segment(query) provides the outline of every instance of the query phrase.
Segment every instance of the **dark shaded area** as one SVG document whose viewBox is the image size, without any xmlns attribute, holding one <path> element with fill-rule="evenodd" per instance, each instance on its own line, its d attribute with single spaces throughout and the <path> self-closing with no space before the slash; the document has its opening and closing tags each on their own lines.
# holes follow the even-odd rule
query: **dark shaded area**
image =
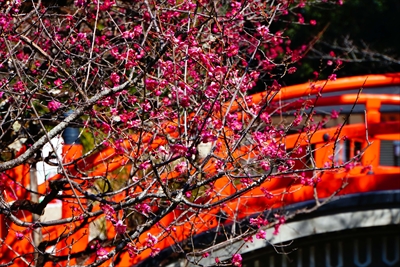
<svg viewBox="0 0 400 267">
<path fill-rule="evenodd" d="M 343 6 L 328 4 L 322 4 L 306 7 L 303 11 L 304 20 L 306 24 L 313 20 L 317 22 L 316 26 L 306 25 L 292 25 L 287 33 L 292 39 L 292 49 L 305 45 L 309 46 L 315 36 L 321 36 L 310 49 L 303 60 L 299 63 L 294 63 L 297 68 L 296 73 L 284 77 L 282 81 L 284 85 L 301 83 L 314 78 L 313 71 L 320 71 L 320 78 L 325 78 L 335 70 L 337 64 L 327 65 L 328 60 L 334 61 L 340 58 L 344 63 L 334 72 L 340 77 L 367 74 L 374 74 L 394 72 L 400 72 L 400 37 L 398 30 L 400 23 L 400 1 L 396 0 L 353 0 L 344 2 Z"/>
<path fill-rule="evenodd" d="M 345 230 L 336 232 L 309 236 L 295 240 L 295 241 L 277 245 L 273 248 L 272 246 L 250 252 L 242 255 L 243 259 L 243 265 L 248 266 L 256 266 L 266 262 L 274 264 L 273 266 L 277 267 L 316 266 L 344 266 L 348 267 L 367 266 L 371 267 L 380 266 L 399 266 L 399 250 L 398 252 L 399 241 L 396 236 L 400 230 L 400 225 L 391 225 L 389 226 L 384 226 Z"/>
</svg>

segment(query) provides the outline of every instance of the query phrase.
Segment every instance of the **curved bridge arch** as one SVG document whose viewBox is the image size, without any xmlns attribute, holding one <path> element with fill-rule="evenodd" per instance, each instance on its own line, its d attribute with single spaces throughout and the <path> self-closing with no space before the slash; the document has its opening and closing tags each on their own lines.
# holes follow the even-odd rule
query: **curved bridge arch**
<svg viewBox="0 0 400 267">
<path fill-rule="evenodd" d="M 359 194 L 366 194 L 372 191 L 400 190 L 400 184 L 393 183 L 400 173 L 400 166 L 385 166 L 380 163 L 380 157 L 382 140 L 391 141 L 400 140 L 399 120 L 382 122 L 381 106 L 400 106 L 400 95 L 379 94 L 379 87 L 391 87 L 399 91 L 400 81 L 400 73 L 395 74 L 362 76 L 339 79 L 334 82 L 321 82 L 314 85 L 304 84 L 282 88 L 280 92 L 271 99 L 264 93 L 253 95 L 248 105 L 259 104 L 265 101 L 288 101 L 288 109 L 295 109 L 306 104 L 321 107 L 353 104 L 355 100 L 366 107 L 366 117 L 364 122 L 344 126 L 340 131 L 340 136 L 347 135 L 349 156 L 354 156 L 359 142 L 362 147 L 370 146 L 361 159 L 364 165 L 372 165 L 373 172 L 367 174 L 360 168 L 355 168 L 351 172 L 331 173 L 326 173 L 319 184 L 320 189 L 318 197 L 322 199 L 330 196 L 336 191 L 340 189 L 339 195 L 348 196 Z M 266 198 L 263 192 L 258 188 L 245 193 L 240 200 L 233 200 L 227 203 L 225 212 L 232 210 L 238 210 L 237 221 L 245 220 L 250 216 L 264 211 L 265 207 L 279 208 L 306 202 L 314 199 L 314 191 L 312 187 L 305 188 L 300 184 L 290 185 L 290 190 L 281 201 Z M 299 146 L 311 144 L 315 146 L 315 157 L 317 166 L 322 168 L 326 161 L 329 154 L 336 149 L 336 144 L 339 136 L 337 127 L 333 127 L 316 131 L 311 138 L 303 134 L 293 134 L 285 137 L 286 150 Z M 84 159 L 76 162 L 78 169 L 90 171 L 90 175 L 101 175 L 112 171 L 124 165 L 130 159 L 120 154 L 113 147 L 109 147 Z M 5 260 L 16 255 L 9 252 L 9 248 L 15 246 L 14 252 L 23 253 L 32 252 L 32 246 L 27 242 L 26 247 L 20 248 L 22 242 L 16 243 L 7 233 L 3 226 L 0 233 L 9 247 L 3 246 L 0 255 Z M 202 234 L 212 229 L 211 225 L 218 225 L 221 220 L 221 208 L 214 208 L 202 217 L 203 222 L 197 222 L 197 229 L 196 234 Z M 167 249 L 176 242 L 182 242 L 188 237 L 187 225 L 183 225 L 175 234 L 165 238 L 157 245 L 161 250 Z M 29 166 L 22 165 L 8 172 L 9 176 L 25 185 L 29 185 Z M 67 145 L 62 148 L 66 162 L 73 162 L 80 154 L 81 147 L 76 145 Z M 268 186 L 272 194 L 278 195 L 288 188 L 287 182 L 283 179 L 273 178 Z M 141 264 L 145 266 L 151 252 L 145 251 L 132 261 L 126 253 L 122 256 L 121 264 Z M 142 141 L 150 142 L 151 146 L 155 148 L 166 143 L 166 139 L 155 137 L 151 133 L 147 133 Z M 223 197 L 228 196 L 234 189 L 221 180 L 214 185 Z M 179 211 L 174 211 L 163 218 L 160 222 L 161 227 L 165 227 L 179 215 Z M 239 116 L 247 116 L 240 111 L 240 103 L 234 103 L 225 107 L 225 111 L 233 113 L 237 112 Z M 376 89 L 376 94 L 354 94 L 353 90 L 361 87 Z M 73 248 L 77 251 L 86 249 L 89 240 L 84 238 Z M 63 230 L 56 227 L 48 227 L 45 234 L 56 236 Z M 235 153 L 247 154 L 254 148 L 247 146 L 241 146 Z M 68 207 L 63 206 L 63 217 L 69 217 L 73 215 Z M 171 135 L 177 134 L 172 127 L 166 127 L 166 132 Z M 41 184 L 38 191 L 44 193 L 49 184 Z M 161 229 L 155 226 L 148 231 L 156 235 Z M 132 140 L 125 140 L 123 146 L 129 149 Z M 317 95 L 322 87 L 324 97 L 311 98 Z M 62 178 L 62 174 L 57 174 L 48 180 L 54 180 Z M 164 178 L 171 179 L 177 176 L 173 172 Z M 344 176 L 349 183 L 346 187 L 342 188 Z M 305 97 L 300 101 L 290 102 L 290 100 Z M 233 223 L 228 218 L 224 218 L 226 224 Z M 211 166 L 208 172 L 217 172 Z M 28 221 L 30 215 L 22 216 Z M 25 192 L 16 192 L 22 196 Z M 328 95 L 339 93 L 343 95 Z M 348 95 L 345 91 L 352 91 Z M 82 235 L 82 231 L 76 234 Z M 75 169 L 71 168 L 72 174 Z M 390 262 L 389 258 L 385 259 Z"/>
</svg>

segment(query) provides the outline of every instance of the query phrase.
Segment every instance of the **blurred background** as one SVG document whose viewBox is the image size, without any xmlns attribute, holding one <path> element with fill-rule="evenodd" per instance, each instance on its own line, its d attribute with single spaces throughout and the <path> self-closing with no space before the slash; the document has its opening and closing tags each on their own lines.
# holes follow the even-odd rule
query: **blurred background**
<svg viewBox="0 0 400 267">
<path fill-rule="evenodd" d="M 283 85 L 288 85 L 302 83 L 314 78 L 313 72 L 318 71 L 322 79 L 327 78 L 334 70 L 338 77 L 368 74 L 375 74 L 395 72 L 400 72 L 400 36 L 399 32 L 400 22 L 400 0 L 353 0 L 343 1 L 342 5 L 317 2 L 311 6 L 307 5 L 303 10 L 303 19 L 297 13 L 292 16 L 297 16 L 298 24 L 291 24 L 287 21 L 281 21 L 279 26 L 275 23 L 274 27 L 289 27 L 287 34 L 291 37 L 290 49 L 296 49 L 304 45 L 307 45 L 306 55 L 300 62 L 293 65 L 298 69 L 295 73 L 286 76 L 281 80 Z M 339 59 L 344 63 L 339 67 L 334 63 Z M 330 59 L 333 64 L 329 65 Z"/>
</svg>

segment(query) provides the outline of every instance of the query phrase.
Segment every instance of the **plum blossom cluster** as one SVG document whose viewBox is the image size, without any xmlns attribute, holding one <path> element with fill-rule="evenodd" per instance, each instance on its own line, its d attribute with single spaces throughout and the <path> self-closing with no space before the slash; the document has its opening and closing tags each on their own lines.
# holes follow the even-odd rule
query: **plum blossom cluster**
<svg viewBox="0 0 400 267">
<path fill-rule="evenodd" d="M 268 225 L 268 220 L 266 219 L 261 218 L 263 217 L 258 217 L 256 218 L 250 218 L 250 224 L 254 226 L 257 226 L 257 228 L 261 228 L 260 227 Z"/>
<path fill-rule="evenodd" d="M 112 223 L 114 227 L 117 234 L 121 235 L 125 234 L 127 227 L 122 220 L 118 219 L 115 218 L 117 214 L 113 207 L 108 204 L 103 204 L 100 206 L 103 211 L 105 215 L 106 220 Z"/>
<path fill-rule="evenodd" d="M 299 148 L 289 151 L 285 144 L 287 136 L 294 131 L 312 132 L 322 126 L 305 117 L 304 105 L 288 123 L 276 120 L 277 115 L 284 117 L 285 108 L 274 97 L 280 94 L 282 86 L 278 77 L 282 74 L 293 74 L 297 71 L 296 64 L 309 50 L 308 44 L 293 45 L 286 30 L 272 25 L 278 21 L 293 21 L 300 24 L 308 23 L 304 16 L 309 1 L 218 1 L 153 1 L 77 0 L 57 7 L 44 1 L 0 1 L 0 140 L 2 166 L 14 167 L 25 174 L 20 178 L 0 173 L 1 204 L 20 199 L 30 199 L 31 186 L 21 186 L 27 177 L 28 166 L 39 162 L 40 149 L 47 141 L 69 127 L 76 129 L 83 146 L 78 153 L 79 141 L 66 148 L 58 162 L 57 181 L 67 181 L 68 186 L 60 186 L 51 191 L 51 177 L 46 176 L 38 194 L 48 199 L 49 194 L 67 206 L 71 217 L 48 223 L 49 228 L 64 223 L 62 234 L 49 233 L 40 245 L 31 240 L 32 229 L 19 226 L 21 221 L 31 224 L 33 220 L 16 213 L 14 236 L 33 250 L 17 259 L 0 259 L 0 264 L 35 262 L 34 255 L 39 254 L 44 266 L 56 261 L 61 265 L 110 266 L 110 258 L 125 261 L 129 257 L 129 265 L 135 265 L 147 255 L 156 256 L 163 245 L 182 242 L 225 221 L 230 222 L 239 215 L 229 205 L 241 203 L 241 197 L 257 187 L 263 202 L 276 201 L 281 193 L 269 188 L 269 182 L 282 174 L 296 185 L 302 185 L 306 188 L 320 181 L 293 173 L 307 150 Z M 89 225 L 100 216 L 104 216 L 107 230 L 103 239 L 90 244 L 87 236 Z M 268 220 L 259 217 L 250 219 L 250 223 L 258 231 L 255 238 L 266 239 L 266 232 L 260 228 L 268 226 Z M 228 261 L 234 266 L 242 266 L 242 256 L 234 253 Z M 276 216 L 275 233 L 285 222 L 285 216 Z M 263 93 L 259 99 L 250 95 L 253 89 L 260 86 Z M 229 212 L 224 216 L 217 215 L 224 208 Z M 339 114 L 333 111 L 330 118 L 337 118 Z M 337 77 L 333 73 L 328 79 L 334 81 Z M 318 25 L 313 17 L 309 24 Z M 321 93 L 321 87 L 311 88 Z M 17 163 L 19 158 L 30 160 Z"/>
<path fill-rule="evenodd" d="M 108 258 L 107 254 L 108 256 L 108 252 L 104 247 L 103 248 L 99 242 L 95 242 L 95 244 L 91 246 L 91 249 L 95 250 L 96 252 L 97 257 L 100 259 L 106 259 Z"/>
<path fill-rule="evenodd" d="M 242 256 L 239 254 L 234 254 L 232 257 L 232 265 L 234 266 L 241 267 L 242 265 Z"/>
<path fill-rule="evenodd" d="M 160 252 L 160 248 L 155 247 L 158 241 L 157 237 L 149 233 L 148 232 L 145 242 L 144 247 L 146 248 L 150 248 L 151 250 L 151 256 L 153 257 L 159 253 Z"/>
<path fill-rule="evenodd" d="M 274 215 L 276 219 L 276 224 L 274 226 L 275 229 L 273 233 L 275 235 L 279 234 L 279 230 L 282 225 L 285 224 L 286 220 L 286 217 L 283 215 L 276 214 Z"/>
</svg>

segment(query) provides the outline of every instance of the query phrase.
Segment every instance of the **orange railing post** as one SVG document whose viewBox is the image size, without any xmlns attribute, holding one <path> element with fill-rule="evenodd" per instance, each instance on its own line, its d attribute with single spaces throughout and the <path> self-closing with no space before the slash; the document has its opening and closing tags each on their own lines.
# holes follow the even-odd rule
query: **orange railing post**
<svg viewBox="0 0 400 267">
<path fill-rule="evenodd" d="M 76 170 L 75 161 L 82 156 L 83 148 L 79 139 L 79 129 L 71 127 L 69 127 L 64 130 L 62 136 L 64 140 L 64 144 L 62 149 L 63 153 L 63 163 L 65 164 L 64 175 L 67 175 L 67 179 L 80 183 L 79 176 L 79 172 Z M 89 228 L 87 224 L 75 232 L 64 239 L 56 245 L 57 251 L 60 255 L 67 255 L 70 253 L 76 253 L 85 250 L 87 247 L 89 235 Z M 77 216 L 83 213 L 82 206 L 85 210 L 87 203 L 83 198 L 78 197 L 82 195 L 72 186 L 70 184 L 71 188 L 67 193 L 63 191 L 64 195 L 70 195 L 72 198 L 63 200 L 62 207 L 62 218 L 67 218 Z M 82 226 L 80 221 L 76 221 L 71 223 L 68 227 L 72 227 L 70 231 Z M 75 263 L 75 260 L 71 258 L 71 263 Z"/>
</svg>

